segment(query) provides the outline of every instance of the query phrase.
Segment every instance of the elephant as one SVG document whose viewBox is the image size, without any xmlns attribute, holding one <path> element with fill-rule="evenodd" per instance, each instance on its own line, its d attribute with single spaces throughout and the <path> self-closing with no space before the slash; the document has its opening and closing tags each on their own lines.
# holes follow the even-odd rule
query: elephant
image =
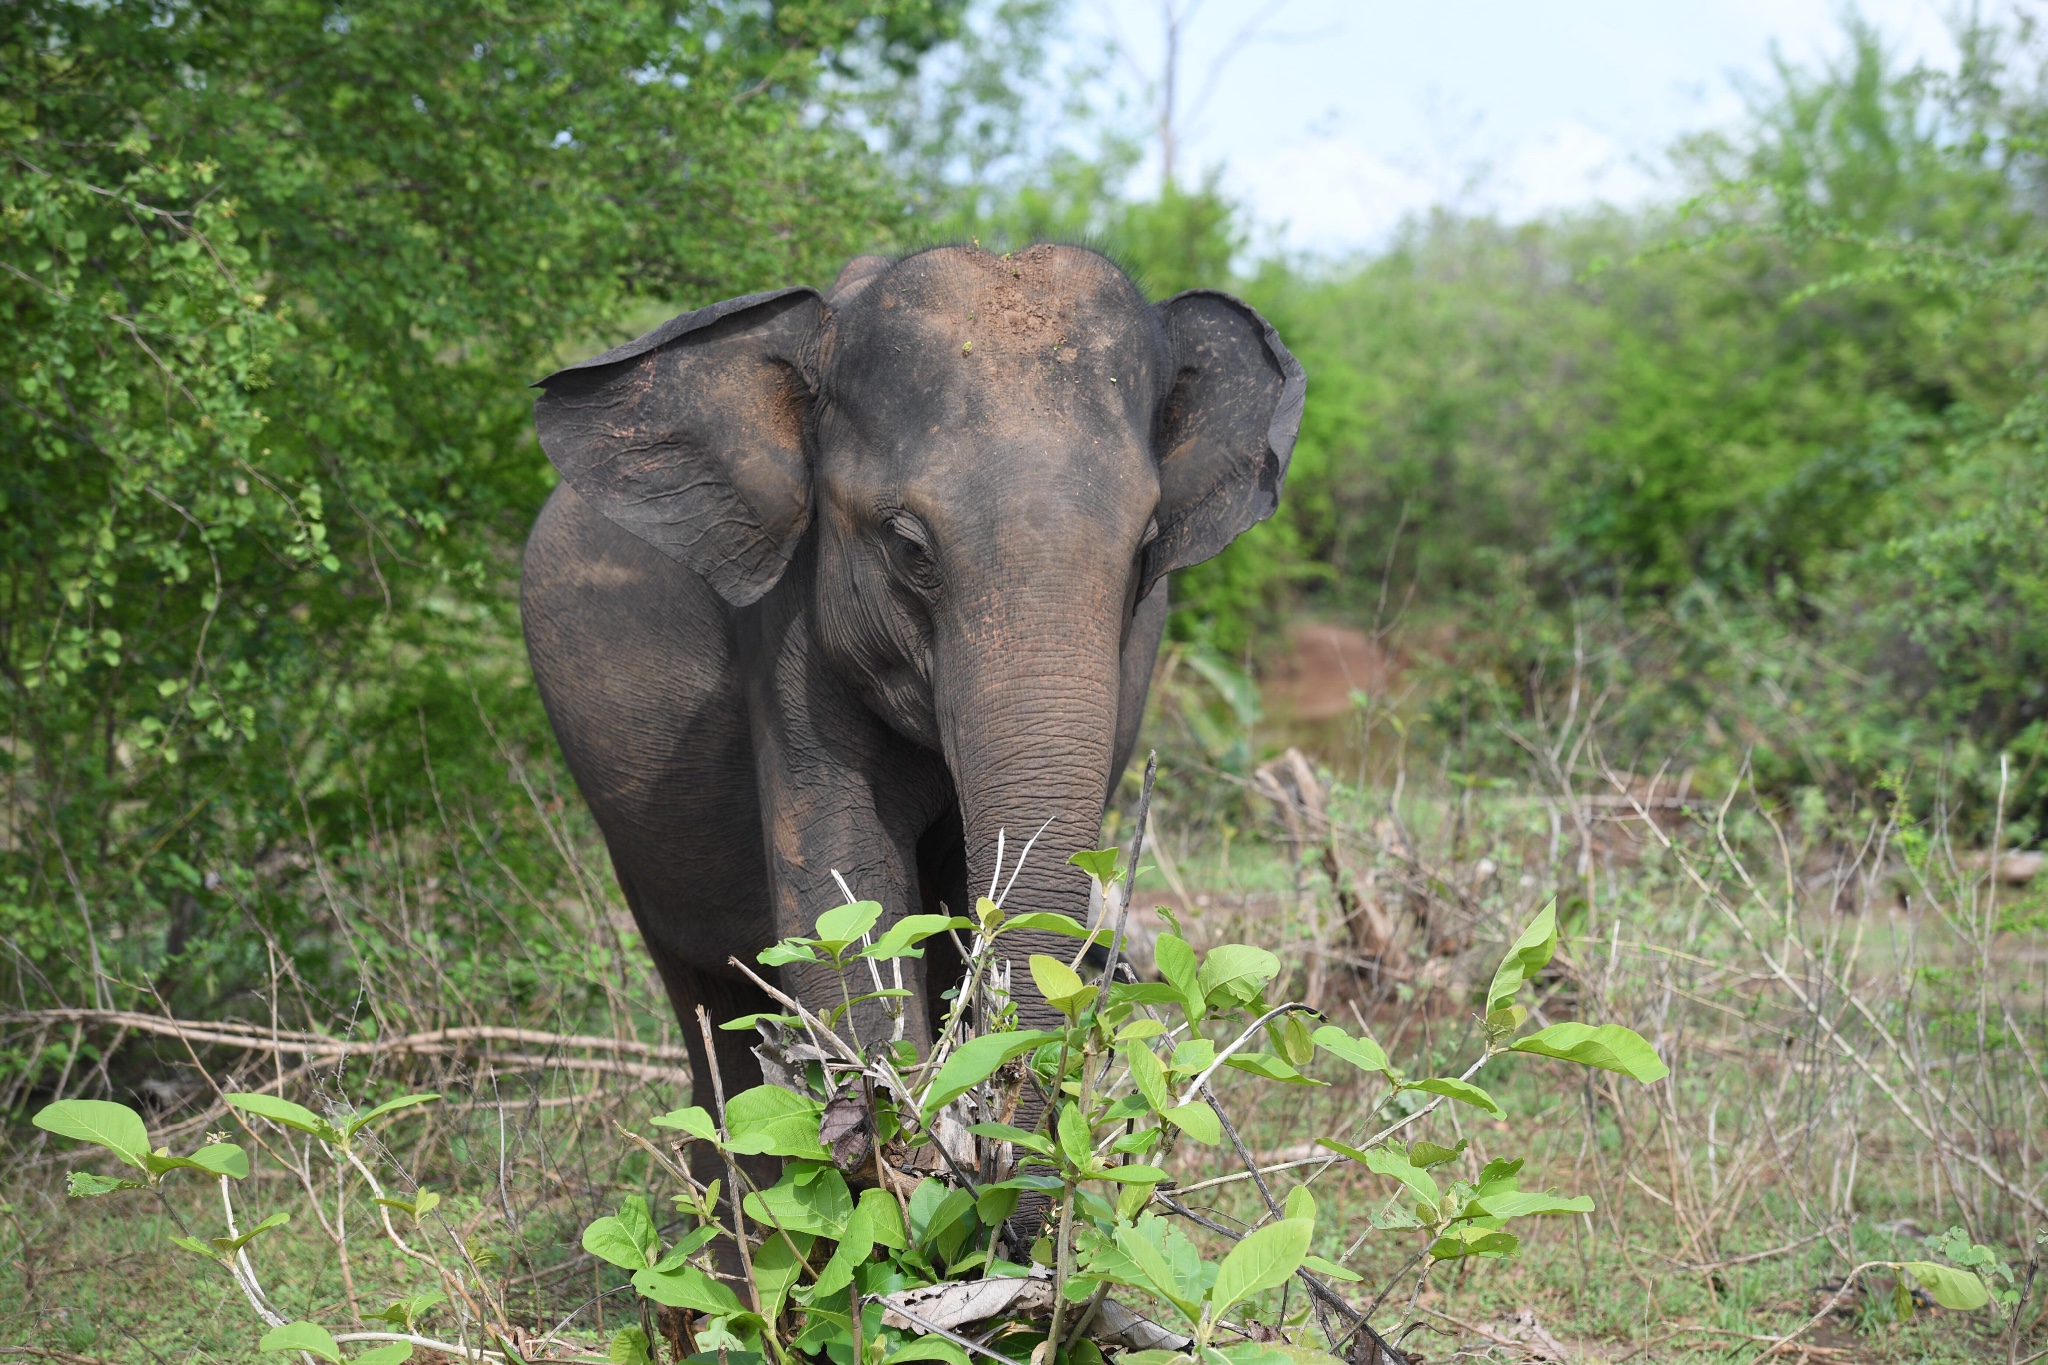
<svg viewBox="0 0 2048 1365">
<path fill-rule="evenodd" d="M 1107 256 L 1075 245 L 1041 244 L 1007 255 L 960 244 L 851 261 L 826 293 L 794 286 L 713 303 L 539 382 L 538 439 L 560 476 L 524 548 L 520 606 L 531 665 L 549 720 L 688 1040 L 695 1104 L 713 1103 L 698 1006 L 717 1022 L 776 1008 L 728 959 L 746 961 L 846 899 L 837 878 L 896 918 L 945 906 L 964 914 L 994 877 L 999 832 L 1007 832 L 1007 910 L 1076 912 L 1089 883 L 1064 857 L 1098 842 L 1105 805 L 1133 751 L 1166 615 L 1168 574 L 1208 558 L 1276 508 L 1302 413 L 1306 376 L 1271 325 L 1238 298 L 1198 288 L 1154 305 Z M 922 1051 L 958 954 L 942 934 L 911 962 L 908 1040 Z M 841 1001 L 830 965 L 794 964 L 762 977 L 812 1007 Z M 750 1035 L 712 1035 L 725 1094 L 762 1083 Z M 1027 1027 L 1056 1019 L 1018 960 L 1013 997 Z M 886 1028 L 877 1004 L 858 1006 L 839 1027 L 871 1042 Z M 1014 855 L 1036 831 L 1036 849 L 1019 869 Z"/>
</svg>

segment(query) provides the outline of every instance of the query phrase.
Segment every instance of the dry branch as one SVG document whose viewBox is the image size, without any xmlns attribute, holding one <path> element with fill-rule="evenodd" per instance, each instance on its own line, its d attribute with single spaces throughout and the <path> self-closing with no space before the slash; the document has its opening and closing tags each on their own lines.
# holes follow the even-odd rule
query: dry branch
<svg viewBox="0 0 2048 1365">
<path fill-rule="evenodd" d="M 652 1081 L 672 1081 L 687 1068 L 687 1050 L 628 1039 L 493 1026 L 451 1027 L 373 1040 L 348 1040 L 307 1032 L 270 1029 L 232 1021 L 189 1021 L 134 1012 L 90 1009 L 53 1009 L 0 1014 L 0 1025 L 90 1024 L 117 1027 L 197 1044 L 290 1053 L 311 1062 L 358 1057 L 421 1056 L 478 1056 L 495 1070 L 567 1069 L 621 1075 Z M 601 1052 L 648 1059 L 644 1063 L 569 1054 L 579 1052 Z M 496 1052 L 488 1044 L 505 1043 L 550 1051 Z"/>
</svg>

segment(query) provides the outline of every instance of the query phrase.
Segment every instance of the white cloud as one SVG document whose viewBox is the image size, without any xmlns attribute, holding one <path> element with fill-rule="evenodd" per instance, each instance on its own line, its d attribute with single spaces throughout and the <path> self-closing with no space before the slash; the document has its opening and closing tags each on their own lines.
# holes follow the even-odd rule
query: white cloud
<svg viewBox="0 0 2048 1365">
<path fill-rule="evenodd" d="M 1595 203 L 1631 206 L 1652 198 L 1661 186 L 1655 170 L 1616 137 L 1573 118 L 1501 146 L 1485 159 L 1392 156 L 1352 135 L 1336 134 L 1300 139 L 1263 158 L 1231 163 L 1226 183 L 1289 248 L 1336 254 L 1384 242 L 1405 218 L 1440 205 L 1517 220 Z"/>
<path fill-rule="evenodd" d="M 1443 200 L 1443 185 L 1411 165 L 1398 164 L 1383 153 L 1347 136 L 1325 136 L 1295 142 L 1269 157 L 1231 163 L 1227 183 L 1251 208 L 1255 218 L 1281 233 L 1291 247 L 1336 254 L 1386 237 L 1404 217 Z"/>
<path fill-rule="evenodd" d="M 1659 182 L 1642 155 L 1612 135 L 1578 119 L 1570 119 L 1513 144 L 1502 157 L 1496 184 L 1496 211 L 1509 219 L 1522 219 L 1569 207 L 1597 202 L 1625 205 L 1641 202 L 1655 193 Z"/>
<path fill-rule="evenodd" d="M 1251 203 L 1261 226 L 1291 248 L 1337 253 L 1380 245 L 1404 216 L 1439 204 L 1517 219 L 1593 203 L 1636 204 L 1659 193 L 1665 152 L 1679 136 L 1738 119 L 1744 106 L 1733 76 L 1767 77 L 1773 44 L 1795 64 L 1825 60 L 1843 51 L 1842 0 L 1713 0 L 1709 3 L 1629 0 L 1455 0 L 1424 7 L 1379 0 L 1289 0 L 1274 21 L 1274 41 L 1249 44 L 1227 61 L 1210 106 L 1184 131 L 1184 165 L 1225 167 L 1226 184 Z M 1952 60 L 1943 0 L 1859 0 L 1860 7 L 1905 62 Z M 1159 59 L 1158 0 L 1105 0 L 1099 9 L 1084 9 L 1081 27 L 1102 37 L 1113 26 L 1137 48 L 1139 64 L 1155 70 Z M 1260 7 L 1257 0 L 1211 0 L 1190 33 L 1183 66 L 1191 81 L 1212 69 L 1222 44 Z"/>
</svg>

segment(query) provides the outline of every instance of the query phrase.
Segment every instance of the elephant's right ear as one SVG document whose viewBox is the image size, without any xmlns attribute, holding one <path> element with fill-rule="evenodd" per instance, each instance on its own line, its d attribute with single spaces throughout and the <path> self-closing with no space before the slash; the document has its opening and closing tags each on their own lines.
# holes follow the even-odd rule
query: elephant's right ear
<svg viewBox="0 0 2048 1365">
<path fill-rule="evenodd" d="M 542 447 L 570 487 L 613 521 L 701 575 L 731 604 L 742 607 L 759 599 L 780 579 L 810 521 L 811 488 L 805 441 L 806 414 L 815 386 L 811 370 L 823 307 L 815 290 L 794 288 L 724 301 L 674 319 L 644 337 L 542 379 L 534 414 Z"/>
</svg>

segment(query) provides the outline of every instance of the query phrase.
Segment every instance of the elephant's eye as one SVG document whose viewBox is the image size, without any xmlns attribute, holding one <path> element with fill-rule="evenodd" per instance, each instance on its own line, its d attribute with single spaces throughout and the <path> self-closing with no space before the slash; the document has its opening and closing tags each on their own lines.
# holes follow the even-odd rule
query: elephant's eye
<svg viewBox="0 0 2048 1365">
<path fill-rule="evenodd" d="M 929 591 L 937 587 L 937 563 L 923 527 L 909 514 L 898 513 L 890 519 L 886 533 L 894 557 L 904 573 L 916 586 Z"/>
</svg>

